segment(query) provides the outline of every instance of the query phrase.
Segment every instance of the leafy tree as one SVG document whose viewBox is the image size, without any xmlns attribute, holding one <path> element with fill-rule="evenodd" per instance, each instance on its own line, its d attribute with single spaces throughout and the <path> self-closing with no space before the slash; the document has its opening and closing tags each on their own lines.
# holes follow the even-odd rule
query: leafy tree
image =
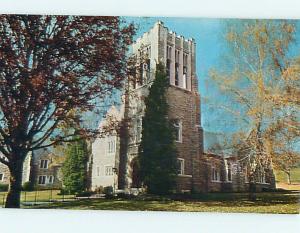
<svg viewBox="0 0 300 233">
<path fill-rule="evenodd" d="M 87 144 L 85 140 L 81 139 L 82 140 L 77 140 L 73 142 L 69 143 L 67 151 L 66 159 L 64 163 L 62 168 L 63 182 L 64 190 L 68 192 L 73 194 L 82 192 L 86 190 L 87 180 L 87 169 L 88 153 L 88 149 Z"/>
<path fill-rule="evenodd" d="M 172 123 L 168 117 L 168 104 L 166 98 L 166 94 L 169 84 L 164 68 L 162 64 L 157 64 L 155 79 L 149 90 L 149 94 L 145 99 L 145 114 L 142 121 L 142 137 L 139 149 L 139 153 L 140 171 L 141 179 L 147 187 L 147 191 L 152 194 L 165 194 L 171 192 L 174 188 L 176 184 L 176 179 L 178 168 L 175 145 L 174 130 Z"/>
<path fill-rule="evenodd" d="M 217 70 L 212 70 L 210 75 L 227 101 L 222 103 L 223 108 L 231 112 L 236 124 L 240 126 L 235 135 L 236 141 L 233 146 L 242 147 L 236 149 L 241 152 L 244 159 L 248 158 L 249 165 L 250 170 L 249 174 L 250 192 L 255 192 L 256 178 L 257 169 L 261 167 L 269 169 L 272 164 L 272 156 L 276 154 L 272 150 L 274 141 L 271 137 L 277 133 L 273 132 L 279 130 L 278 123 L 283 124 L 283 129 L 292 129 L 298 131 L 299 136 L 299 128 L 297 129 L 297 121 L 291 121 L 299 112 L 299 62 L 288 53 L 291 46 L 295 39 L 295 25 L 291 22 L 283 20 L 243 20 L 238 22 L 230 21 L 226 24 L 227 59 L 223 67 L 221 64 Z M 255 196 L 250 194 L 251 199 L 255 199 Z M 288 144 L 287 140 L 282 143 Z M 273 131 L 272 135 L 269 131 Z"/>
<path fill-rule="evenodd" d="M 126 26 L 119 17 L 52 16 L 26 15 L 0 15 L 0 151 L 4 157 L 0 156 L 0 162 L 8 166 L 11 175 L 10 186 L 6 201 L 6 207 L 19 208 L 20 204 L 20 198 L 23 162 L 28 152 L 43 148 L 73 139 L 74 131 L 63 133 L 61 129 L 64 124 L 80 124 L 82 115 L 73 112 L 84 112 L 94 110 L 96 97 L 99 103 L 104 100 L 117 89 L 121 87 L 126 74 L 126 54 L 128 46 L 131 42 L 134 29 L 132 25 Z M 84 127 L 79 133 L 84 136 L 89 136 L 94 133 L 90 127 Z"/>
<path fill-rule="evenodd" d="M 291 175 L 293 167 L 294 168 L 295 168 L 299 167 L 300 159 L 300 153 L 296 151 L 292 150 L 287 150 L 289 151 L 285 151 L 282 153 L 275 154 L 275 156 L 274 165 L 276 169 L 284 172 L 287 176 L 287 182 L 288 184 L 292 184 Z"/>
<path fill-rule="evenodd" d="M 292 183 L 291 178 L 291 173 L 293 168 L 299 167 L 300 159 L 300 153 L 297 149 L 297 144 L 299 144 L 300 134 L 299 129 L 292 127 L 286 127 L 286 124 L 289 122 L 290 125 L 295 125 L 296 119 L 287 118 L 289 119 L 283 119 L 273 124 L 273 128 L 269 128 L 269 141 L 268 145 L 270 153 L 272 153 L 272 157 L 274 166 L 277 170 L 283 171 L 287 176 L 287 183 L 290 184 Z"/>
</svg>

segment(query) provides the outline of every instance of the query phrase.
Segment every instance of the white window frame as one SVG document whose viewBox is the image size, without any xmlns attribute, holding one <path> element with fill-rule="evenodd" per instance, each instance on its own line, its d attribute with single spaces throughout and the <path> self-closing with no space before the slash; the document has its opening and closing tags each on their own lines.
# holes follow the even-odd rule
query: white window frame
<svg viewBox="0 0 300 233">
<path fill-rule="evenodd" d="M 104 166 L 104 172 L 105 176 L 113 176 L 113 172 L 114 174 L 113 170 L 113 166 L 109 165 L 105 165 L 107 166 Z"/>
<path fill-rule="evenodd" d="M 174 85 L 177 87 L 180 87 L 180 79 L 179 66 L 180 68 L 179 62 L 175 62 L 175 80 L 173 81 L 175 81 Z"/>
<path fill-rule="evenodd" d="M 166 58 L 171 60 L 172 58 L 172 46 L 171 45 L 167 45 L 167 51 Z"/>
<path fill-rule="evenodd" d="M 109 155 L 111 148 L 111 141 L 108 141 L 108 151 L 107 151 Z"/>
<path fill-rule="evenodd" d="M 46 185 L 46 181 L 47 177 L 46 175 L 41 175 L 39 176 L 38 177 L 38 185 Z M 43 177 L 42 180 L 41 179 L 41 177 Z M 40 182 L 41 180 L 43 182 Z"/>
<path fill-rule="evenodd" d="M 266 183 L 266 180 L 265 171 L 262 171 L 261 174 L 261 183 Z"/>
<path fill-rule="evenodd" d="M 40 162 L 40 169 L 48 169 L 49 164 L 49 160 L 47 159 L 41 159 Z"/>
<path fill-rule="evenodd" d="M 100 169 L 99 165 L 96 169 L 97 175 L 98 176 L 100 176 Z"/>
<path fill-rule="evenodd" d="M 172 62 L 172 47 L 171 45 L 167 45 L 166 61 L 166 68 L 167 74 L 169 79 L 171 80 L 171 68 L 172 64 L 171 66 Z"/>
<path fill-rule="evenodd" d="M 135 142 L 139 143 L 140 141 L 141 143 L 142 131 L 142 119 L 137 119 L 136 121 L 136 125 L 135 130 L 136 128 L 135 135 Z"/>
<path fill-rule="evenodd" d="M 114 153 L 115 151 L 115 140 L 112 140 L 108 141 L 108 154 Z"/>
<path fill-rule="evenodd" d="M 188 62 L 188 54 L 185 52 L 183 52 L 183 66 L 186 66 L 187 68 Z"/>
<path fill-rule="evenodd" d="M 211 165 L 211 181 L 214 182 L 220 182 L 221 180 L 220 173 L 215 165 Z"/>
<path fill-rule="evenodd" d="M 225 164 L 226 176 L 226 182 L 232 183 L 232 167 L 233 167 L 231 162 L 228 162 L 228 160 L 225 160 Z M 230 173 L 229 175 L 229 171 L 230 169 Z M 229 176 L 230 174 L 230 178 L 229 180 Z"/>
<path fill-rule="evenodd" d="M 180 61 L 180 50 L 179 49 L 175 49 L 175 63 L 178 63 L 179 65 Z"/>
<path fill-rule="evenodd" d="M 176 133 L 175 137 L 175 141 L 181 143 L 182 143 L 182 121 L 179 119 L 177 119 L 176 121 L 175 119 L 174 126 L 176 130 L 175 133 Z"/>
<path fill-rule="evenodd" d="M 185 173 L 185 162 L 183 158 L 178 158 L 179 166 L 178 172 L 179 170 L 178 175 L 184 175 Z"/>
<path fill-rule="evenodd" d="M 189 87 L 187 86 L 188 80 L 188 74 L 187 76 L 188 70 L 187 65 L 184 65 L 183 67 L 182 82 L 182 88 L 186 89 Z"/>
<path fill-rule="evenodd" d="M 166 72 L 169 79 L 171 78 L 171 59 L 167 58 L 166 67 Z"/>
<path fill-rule="evenodd" d="M 243 170 L 244 178 L 245 183 L 249 183 L 248 170 L 248 169 L 247 165 L 246 165 Z"/>
<path fill-rule="evenodd" d="M 264 184 L 268 184 L 266 181 L 266 174 L 264 170 L 262 168 L 262 172 L 260 169 L 258 176 L 259 175 L 258 179 L 259 177 L 259 182 L 258 183 Z"/>
<path fill-rule="evenodd" d="M 48 184 L 53 184 L 54 182 L 54 176 L 53 175 L 49 175 L 48 178 Z M 51 177 L 51 182 L 50 180 Z"/>
<path fill-rule="evenodd" d="M 151 56 L 151 45 L 148 45 L 146 48 L 146 55 L 150 60 Z"/>
<path fill-rule="evenodd" d="M 182 87 L 183 89 L 187 89 L 187 74 L 184 73 L 182 77 L 183 77 L 182 80 Z"/>
<path fill-rule="evenodd" d="M 4 173 L 0 173 L 0 181 L 3 181 L 4 179 Z"/>
</svg>

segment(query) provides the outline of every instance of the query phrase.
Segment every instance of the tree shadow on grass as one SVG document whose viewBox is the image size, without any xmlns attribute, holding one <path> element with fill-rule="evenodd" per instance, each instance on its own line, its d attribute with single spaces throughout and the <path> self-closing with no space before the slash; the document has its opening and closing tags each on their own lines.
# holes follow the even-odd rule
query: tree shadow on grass
<svg viewBox="0 0 300 233">
<path fill-rule="evenodd" d="M 250 205 L 263 205 L 286 204 L 290 204 L 299 203 L 299 192 L 274 193 L 266 192 L 268 193 L 256 193 L 257 199 L 256 201 L 249 201 L 249 193 L 219 193 L 203 194 L 191 195 L 191 196 L 172 198 L 175 200 L 186 202 L 186 201 L 191 202 L 197 202 L 212 203 L 217 202 L 232 205 L 238 203 L 242 203 Z"/>
<path fill-rule="evenodd" d="M 197 198 L 194 196 L 187 197 L 179 199 L 178 195 L 176 200 L 169 197 L 148 196 L 129 199 L 97 199 L 79 200 L 67 202 L 54 203 L 49 205 L 43 205 L 35 206 L 32 208 L 55 209 L 70 209 L 93 210 L 112 210 L 143 211 L 181 211 L 204 212 L 250 212 L 273 213 L 298 213 L 299 207 L 299 193 L 257 193 L 257 201 L 253 202 L 248 200 L 248 193 L 227 193 L 225 194 L 208 194 L 198 195 Z"/>
</svg>

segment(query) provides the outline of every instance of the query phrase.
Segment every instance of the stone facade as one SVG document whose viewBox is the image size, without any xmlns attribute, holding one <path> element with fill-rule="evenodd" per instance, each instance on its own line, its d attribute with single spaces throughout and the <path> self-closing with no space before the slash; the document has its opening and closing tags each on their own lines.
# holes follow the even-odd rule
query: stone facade
<svg viewBox="0 0 300 233">
<path fill-rule="evenodd" d="M 118 136 L 109 134 L 103 138 L 99 138 L 93 143 L 92 190 L 99 186 L 112 186 L 126 191 L 142 187 L 138 175 L 137 157 L 139 144 L 141 140 L 142 124 L 146 124 L 142 120 L 145 108 L 144 100 L 155 77 L 155 71 L 157 63 L 161 63 L 165 65 L 170 84 L 167 93 L 167 99 L 169 106 L 168 116 L 174 123 L 176 129 L 176 144 L 178 160 L 180 167 L 177 179 L 177 192 L 241 192 L 249 189 L 245 174 L 245 168 L 248 164 L 243 164 L 234 156 L 225 157 L 213 154 L 204 153 L 204 141 L 201 123 L 200 95 L 198 91 L 198 81 L 196 73 L 196 45 L 194 39 L 186 39 L 165 27 L 162 22 L 157 22 L 152 29 L 136 40 L 132 47 L 132 57 L 135 62 L 132 74 L 128 79 L 123 96 L 124 104 L 121 108 L 121 114 L 117 114 L 126 125 Z M 273 171 L 271 169 L 264 181 L 257 184 L 258 191 L 265 187 L 275 187 Z M 114 175 L 108 178 L 100 174 L 105 163 L 115 167 L 117 180 Z M 116 140 L 116 152 L 110 158 L 105 155 L 107 144 L 112 140 Z"/>
<path fill-rule="evenodd" d="M 135 167 L 139 144 L 141 139 L 142 119 L 145 107 L 144 98 L 148 95 L 148 91 L 155 77 L 155 70 L 158 62 L 165 64 L 167 72 L 170 82 L 170 86 L 167 92 L 167 99 L 169 106 L 169 118 L 175 122 L 178 133 L 176 143 L 181 171 L 179 172 L 177 182 L 177 190 L 183 192 L 192 190 L 199 191 L 204 189 L 202 180 L 200 174 L 199 160 L 203 151 L 201 120 L 200 119 L 200 96 L 198 92 L 198 84 L 195 67 L 195 43 L 193 39 L 186 39 L 182 36 L 170 31 L 164 26 L 162 22 L 157 22 L 150 31 L 146 33 L 133 44 L 132 56 L 136 59 L 136 75 L 130 78 L 128 102 L 125 113 L 129 120 L 130 118 L 129 141 L 127 145 L 127 150 L 120 155 L 126 163 L 126 168 L 120 176 L 124 177 L 124 181 L 118 188 L 125 189 L 136 188 L 140 185 L 135 175 L 136 174 Z"/>
<path fill-rule="evenodd" d="M 248 173 L 249 169 L 249 165 L 246 161 L 240 160 L 234 156 L 220 156 L 215 154 L 211 154 L 205 153 L 204 156 L 206 160 L 207 182 L 207 192 L 249 192 L 249 175 Z M 256 191 L 260 192 L 264 189 L 275 189 L 275 179 L 273 171 L 269 169 L 259 168 L 256 173 Z"/>
<path fill-rule="evenodd" d="M 91 189 L 96 190 L 101 187 L 112 186 L 115 190 L 118 185 L 118 180 L 116 176 L 117 169 L 119 165 L 118 163 L 119 159 L 119 138 L 117 135 L 116 130 L 108 133 L 105 137 L 96 138 L 92 145 L 92 154 L 91 165 L 92 169 L 91 174 Z M 105 118 L 101 122 L 99 125 L 99 129 L 101 132 L 104 127 L 109 127 L 110 121 L 121 121 L 121 114 L 114 105 L 108 111 Z"/>
<path fill-rule="evenodd" d="M 26 181 L 27 183 L 30 179 L 31 172 L 32 154 L 30 153 L 29 152 L 25 159 L 23 165 L 22 183 L 23 185 Z M 10 174 L 9 170 L 7 166 L 1 163 L 0 164 L 0 184 L 9 184 L 10 180 Z"/>
<path fill-rule="evenodd" d="M 10 177 L 10 173 L 8 167 L 5 165 L 1 163 L 0 164 L 0 184 L 9 184 Z"/>
<path fill-rule="evenodd" d="M 39 189 L 60 189 L 62 186 L 62 174 L 61 170 L 62 166 L 61 156 L 56 155 L 52 153 L 46 149 L 40 149 L 33 154 L 32 172 L 31 179 L 34 185 Z"/>
<path fill-rule="evenodd" d="M 62 163 L 60 157 L 52 153 L 45 149 L 41 149 L 32 153 L 28 153 L 28 154 L 24 162 L 23 168 L 22 185 L 26 182 L 31 182 L 35 186 L 40 189 L 58 189 L 62 187 L 62 180 L 61 182 L 62 176 L 61 171 Z M 0 184 L 9 184 L 10 177 L 10 173 L 8 167 L 0 162 Z"/>
</svg>

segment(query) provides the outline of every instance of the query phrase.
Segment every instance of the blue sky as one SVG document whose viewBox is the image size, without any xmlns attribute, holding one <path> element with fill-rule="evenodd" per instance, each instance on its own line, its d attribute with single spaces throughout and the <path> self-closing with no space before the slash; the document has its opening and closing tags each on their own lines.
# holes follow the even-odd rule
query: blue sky
<svg viewBox="0 0 300 233">
<path fill-rule="evenodd" d="M 218 19 L 192 18 L 181 18 L 159 17 L 128 17 L 125 19 L 129 22 L 134 22 L 138 28 L 135 39 L 141 36 L 145 32 L 149 31 L 149 29 L 153 27 L 154 23 L 160 19 L 169 30 L 174 31 L 178 34 L 182 35 L 186 38 L 194 38 L 196 42 L 196 69 L 199 85 L 199 89 L 202 99 L 202 111 L 201 115 L 202 121 L 202 125 L 206 131 L 221 132 L 225 130 L 220 128 L 217 124 L 211 125 L 212 119 L 214 117 L 217 121 L 217 116 L 212 115 L 204 103 L 204 99 L 209 95 L 218 97 L 217 89 L 208 88 L 207 85 L 209 78 L 208 74 L 209 70 L 217 65 L 223 50 L 222 43 L 223 43 L 222 36 L 223 27 L 222 26 L 222 20 Z M 217 93 L 210 93 L 215 92 Z"/>
<path fill-rule="evenodd" d="M 224 42 L 224 33 L 223 24 L 224 20 L 220 19 L 198 18 L 184 18 L 162 17 L 126 17 L 127 22 L 133 22 L 138 28 L 135 38 L 140 37 L 145 32 L 152 28 L 156 21 L 160 20 L 172 31 L 174 31 L 178 34 L 182 35 L 186 38 L 194 38 L 196 42 L 196 68 L 199 84 L 199 90 L 202 100 L 201 108 L 202 108 L 201 116 L 202 120 L 202 125 L 205 131 L 218 132 L 220 133 L 225 132 L 230 132 L 232 129 L 232 125 L 225 126 L 217 121 L 221 120 L 214 111 L 208 108 L 205 103 L 205 98 L 222 98 L 222 95 L 216 89 L 209 85 L 210 82 L 208 73 L 211 68 L 217 68 L 220 61 L 221 63 L 222 56 L 226 49 L 226 46 Z M 299 44 L 292 46 L 291 53 L 293 56 L 299 54 L 300 48 Z M 300 35 L 298 32 L 297 37 L 297 42 L 300 38 Z M 296 23 L 300 26 L 300 20 Z"/>
<path fill-rule="evenodd" d="M 199 89 L 201 93 L 205 94 L 206 89 L 204 81 L 207 76 L 208 70 L 217 63 L 221 48 L 221 42 L 220 40 L 222 28 L 221 21 L 217 19 L 184 18 L 176 18 L 154 17 L 129 17 L 126 19 L 130 22 L 132 21 L 138 26 L 138 30 L 135 38 L 139 37 L 145 32 L 149 31 L 149 29 L 153 27 L 154 23 L 160 20 L 172 31 L 175 31 L 177 34 L 182 35 L 186 38 L 194 38 L 196 42 L 197 49 L 196 68 L 200 83 L 199 84 Z"/>
</svg>

